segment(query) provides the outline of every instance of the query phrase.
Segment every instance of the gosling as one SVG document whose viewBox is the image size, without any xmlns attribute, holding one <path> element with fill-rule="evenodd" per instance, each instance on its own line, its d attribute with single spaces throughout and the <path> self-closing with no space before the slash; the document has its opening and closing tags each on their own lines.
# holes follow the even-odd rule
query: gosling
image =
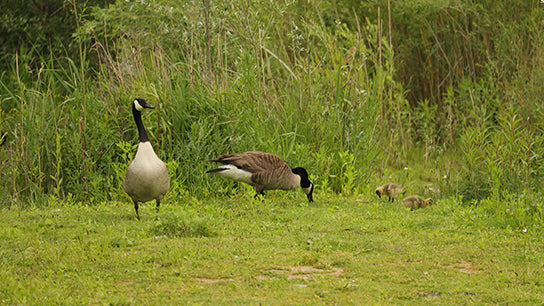
<svg viewBox="0 0 544 306">
<path fill-rule="evenodd" d="M 421 208 L 426 208 L 424 207 L 430 206 L 434 204 L 434 202 L 432 198 L 423 199 L 423 198 L 417 195 L 413 195 L 404 199 L 402 203 L 406 207 L 410 208 L 411 211 Z"/>
<path fill-rule="evenodd" d="M 382 195 L 385 195 L 389 197 L 388 201 L 393 202 L 396 195 L 397 195 L 402 191 L 402 187 L 399 185 L 395 183 L 388 183 L 384 185 L 379 187 L 375 190 L 376 194 L 381 198 Z"/>
</svg>

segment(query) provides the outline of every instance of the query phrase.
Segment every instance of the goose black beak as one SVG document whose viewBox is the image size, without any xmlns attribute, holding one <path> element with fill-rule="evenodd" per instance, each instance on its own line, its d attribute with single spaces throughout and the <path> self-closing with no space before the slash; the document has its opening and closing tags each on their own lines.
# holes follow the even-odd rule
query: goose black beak
<svg viewBox="0 0 544 306">
<path fill-rule="evenodd" d="M 151 109 L 155 109 L 155 107 L 147 102 L 146 100 L 143 100 L 143 102 L 141 106 L 145 108 Z"/>
</svg>

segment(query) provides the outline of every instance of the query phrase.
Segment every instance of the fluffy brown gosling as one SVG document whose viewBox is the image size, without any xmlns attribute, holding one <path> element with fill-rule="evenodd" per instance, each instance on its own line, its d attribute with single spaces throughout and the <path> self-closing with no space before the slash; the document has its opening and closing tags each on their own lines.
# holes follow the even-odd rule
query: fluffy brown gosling
<svg viewBox="0 0 544 306">
<path fill-rule="evenodd" d="M 402 187 L 399 185 L 395 183 L 388 183 L 384 185 L 379 187 L 375 190 L 376 194 L 381 198 L 382 195 L 387 196 L 389 197 L 388 201 L 393 202 L 396 195 L 397 195 L 402 191 Z"/>
<path fill-rule="evenodd" d="M 421 208 L 423 208 L 432 205 L 434 202 L 432 198 L 429 198 L 425 199 L 417 195 L 413 195 L 408 197 L 403 200 L 403 205 L 411 209 L 411 211 Z"/>
</svg>

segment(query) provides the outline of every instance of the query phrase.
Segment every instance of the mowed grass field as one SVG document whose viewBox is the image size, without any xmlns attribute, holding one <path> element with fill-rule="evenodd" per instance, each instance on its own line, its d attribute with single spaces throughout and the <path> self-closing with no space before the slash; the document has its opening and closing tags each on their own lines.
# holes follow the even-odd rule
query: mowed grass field
<svg viewBox="0 0 544 306">
<path fill-rule="evenodd" d="M 165 203 L 157 216 L 152 202 L 141 206 L 141 221 L 136 220 L 132 205 L 125 203 L 105 203 L 93 206 L 51 202 L 46 208 L 2 210 L 0 214 L 0 280 L 0 304 L 33 304 L 37 305 L 74 304 L 148 305 L 183 304 L 390 304 L 544 304 L 544 248 L 542 232 L 539 228 L 512 227 L 509 218 L 515 218 L 516 211 L 491 216 L 488 209 L 463 205 L 454 199 L 438 201 L 434 206 L 412 212 L 401 206 L 400 199 L 391 204 L 372 195 L 347 198 L 316 193 L 314 203 L 307 203 L 299 189 L 297 193 L 269 192 L 264 202 L 254 201 L 251 197 L 194 199 L 181 203 Z"/>
</svg>

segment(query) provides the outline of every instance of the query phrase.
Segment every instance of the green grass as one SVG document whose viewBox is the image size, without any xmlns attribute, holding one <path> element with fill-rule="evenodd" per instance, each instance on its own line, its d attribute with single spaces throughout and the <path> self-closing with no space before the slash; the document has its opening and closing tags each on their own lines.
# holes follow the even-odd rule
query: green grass
<svg viewBox="0 0 544 306">
<path fill-rule="evenodd" d="M 544 302 L 543 277 L 544 248 L 542 232 L 538 226 L 522 225 L 516 221 L 516 212 L 490 214 L 489 207 L 462 206 L 458 200 L 444 200 L 431 207 L 411 212 L 400 204 L 381 201 L 372 195 L 348 198 L 316 193 L 316 202 L 308 204 L 301 193 L 269 192 L 264 202 L 238 198 L 214 198 L 162 205 L 157 221 L 153 203 L 142 205 L 140 223 L 129 203 L 112 202 L 93 206 L 51 202 L 49 207 L 34 209 L 3 209 L 0 214 L 1 304 L 258 304 L 387 304 L 451 304 L 455 303 L 472 304 L 540 304 Z"/>
</svg>

